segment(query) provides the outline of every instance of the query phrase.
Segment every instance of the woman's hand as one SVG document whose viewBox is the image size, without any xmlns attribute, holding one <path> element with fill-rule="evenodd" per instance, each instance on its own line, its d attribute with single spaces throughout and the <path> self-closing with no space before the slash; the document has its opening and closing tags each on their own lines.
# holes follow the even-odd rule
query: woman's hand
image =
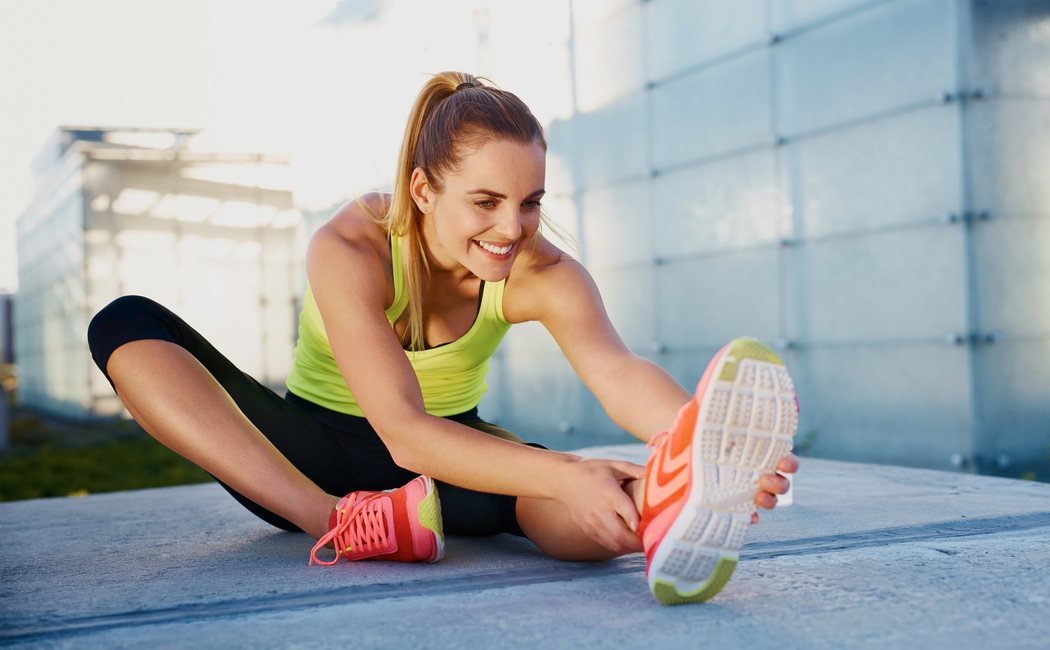
<svg viewBox="0 0 1050 650">
<path fill-rule="evenodd" d="M 644 466 L 624 461 L 588 458 L 575 458 L 573 463 L 568 465 L 562 481 L 559 500 L 566 504 L 574 521 L 590 538 L 616 554 L 625 554 L 642 550 L 642 543 L 636 532 L 640 521 L 640 516 L 632 499 L 623 488 L 623 482 L 640 478 L 644 475 Z"/>
<path fill-rule="evenodd" d="M 777 474 L 772 473 L 763 475 L 759 478 L 759 490 L 754 499 L 755 504 L 760 508 L 771 509 L 775 507 L 778 500 L 777 495 L 787 493 L 790 483 L 788 479 Z M 778 462 L 776 469 L 781 472 L 794 474 L 797 470 L 799 465 L 798 459 L 793 453 L 789 453 Z M 757 513 L 753 513 L 751 523 L 756 524 L 759 518 Z"/>
</svg>

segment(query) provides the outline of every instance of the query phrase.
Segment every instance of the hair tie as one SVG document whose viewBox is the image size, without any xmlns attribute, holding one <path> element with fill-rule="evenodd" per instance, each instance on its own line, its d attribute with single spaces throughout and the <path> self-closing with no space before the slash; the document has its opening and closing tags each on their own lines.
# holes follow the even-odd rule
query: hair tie
<svg viewBox="0 0 1050 650">
<path fill-rule="evenodd" d="M 467 81 L 460 84 L 456 87 L 454 92 L 457 92 L 462 89 L 467 88 L 474 88 L 476 87 L 473 82 Z"/>
</svg>

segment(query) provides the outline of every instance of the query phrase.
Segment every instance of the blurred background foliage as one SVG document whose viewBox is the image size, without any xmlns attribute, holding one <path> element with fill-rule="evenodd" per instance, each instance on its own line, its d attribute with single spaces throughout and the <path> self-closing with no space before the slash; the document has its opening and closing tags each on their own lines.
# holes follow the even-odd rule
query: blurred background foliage
<svg viewBox="0 0 1050 650">
<path fill-rule="evenodd" d="M 133 421 L 116 421 L 103 426 L 78 424 L 47 417 L 21 409 L 15 409 L 12 417 L 10 450 L 0 460 L 0 501 L 51 497 L 80 496 L 95 493 L 206 482 L 212 479 L 207 473 L 164 447 L 150 437 Z"/>
</svg>

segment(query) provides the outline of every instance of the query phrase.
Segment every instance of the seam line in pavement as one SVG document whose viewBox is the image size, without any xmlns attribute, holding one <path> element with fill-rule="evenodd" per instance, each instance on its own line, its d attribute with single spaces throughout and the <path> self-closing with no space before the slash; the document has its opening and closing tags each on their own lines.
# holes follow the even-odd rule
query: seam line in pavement
<svg viewBox="0 0 1050 650">
<path fill-rule="evenodd" d="M 64 619 L 49 619 L 15 627 L 0 628 L 0 642 L 39 640 L 73 634 L 99 632 L 114 628 L 172 623 L 225 616 L 266 613 L 398 598 L 436 596 L 517 586 L 605 577 L 644 571 L 645 556 L 634 555 L 602 564 L 568 563 L 524 567 L 514 570 L 495 570 L 454 578 L 444 577 L 422 581 L 357 585 L 321 591 L 182 605 L 167 608 L 145 609 Z M 840 552 L 872 547 L 1009 532 L 1015 532 L 1050 526 L 1050 511 L 1029 514 L 984 518 L 974 518 L 815 537 L 747 544 L 740 553 L 741 559 L 761 559 Z"/>
</svg>

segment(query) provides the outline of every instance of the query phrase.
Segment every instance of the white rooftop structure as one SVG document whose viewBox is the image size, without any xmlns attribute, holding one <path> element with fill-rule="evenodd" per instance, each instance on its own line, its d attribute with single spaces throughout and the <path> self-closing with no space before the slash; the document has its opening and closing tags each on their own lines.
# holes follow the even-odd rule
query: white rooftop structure
<svg viewBox="0 0 1050 650">
<path fill-rule="evenodd" d="M 15 313 L 15 346 L 19 366 L 21 403 L 76 419 L 119 414 L 124 408 L 91 361 L 85 338 L 90 317 L 114 298 L 130 293 L 151 297 L 183 317 L 244 370 L 266 384 L 280 385 L 289 367 L 294 340 L 299 261 L 295 250 L 301 216 L 293 205 L 286 157 L 257 153 L 219 153 L 188 150 L 195 129 L 130 128 L 62 126 L 48 142 L 34 164 L 39 183 L 35 197 L 18 220 L 19 282 Z"/>
</svg>

